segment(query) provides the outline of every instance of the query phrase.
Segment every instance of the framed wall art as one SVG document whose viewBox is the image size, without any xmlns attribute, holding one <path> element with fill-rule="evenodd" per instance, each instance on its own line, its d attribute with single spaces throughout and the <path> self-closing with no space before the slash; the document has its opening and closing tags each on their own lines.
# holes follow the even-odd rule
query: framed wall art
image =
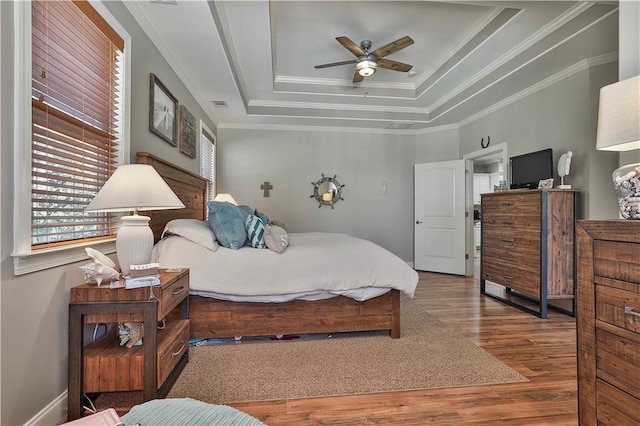
<svg viewBox="0 0 640 426">
<path fill-rule="evenodd" d="M 196 158 L 196 133 L 197 135 L 196 126 L 196 121 L 194 116 L 184 105 L 180 105 L 179 112 L 179 126 L 180 132 L 179 151 L 191 158 Z"/>
<path fill-rule="evenodd" d="M 169 91 L 163 83 L 157 78 L 155 74 L 151 73 L 150 80 L 149 131 L 153 133 L 173 146 L 177 146 L 178 132 L 176 119 L 178 110 L 178 101 Z"/>
</svg>

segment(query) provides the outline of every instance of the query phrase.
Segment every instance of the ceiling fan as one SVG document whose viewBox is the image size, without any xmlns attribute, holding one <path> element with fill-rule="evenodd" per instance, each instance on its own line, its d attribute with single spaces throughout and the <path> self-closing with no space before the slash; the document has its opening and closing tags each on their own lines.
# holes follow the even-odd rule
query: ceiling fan
<svg viewBox="0 0 640 426">
<path fill-rule="evenodd" d="M 373 75 L 377 68 L 381 68 L 404 72 L 408 72 L 412 67 L 412 65 L 382 58 L 409 46 L 415 42 L 408 36 L 403 37 L 374 50 L 373 52 L 369 52 L 371 45 L 371 41 L 367 40 L 362 41 L 359 46 L 345 36 L 340 36 L 335 39 L 343 46 L 357 57 L 357 59 L 332 63 L 317 65 L 314 68 L 318 69 L 349 64 L 356 64 L 356 70 L 353 80 L 353 84 L 362 81 L 365 77 Z"/>
</svg>

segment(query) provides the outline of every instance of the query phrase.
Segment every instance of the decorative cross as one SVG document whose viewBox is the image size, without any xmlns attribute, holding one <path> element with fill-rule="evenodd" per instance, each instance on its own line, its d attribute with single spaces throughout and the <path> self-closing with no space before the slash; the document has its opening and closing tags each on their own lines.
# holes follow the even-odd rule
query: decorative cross
<svg viewBox="0 0 640 426">
<path fill-rule="evenodd" d="M 270 184 L 270 182 L 266 181 L 261 185 L 260 189 L 264 190 L 263 195 L 263 197 L 269 197 L 269 190 L 272 189 L 273 189 L 273 185 Z"/>
</svg>

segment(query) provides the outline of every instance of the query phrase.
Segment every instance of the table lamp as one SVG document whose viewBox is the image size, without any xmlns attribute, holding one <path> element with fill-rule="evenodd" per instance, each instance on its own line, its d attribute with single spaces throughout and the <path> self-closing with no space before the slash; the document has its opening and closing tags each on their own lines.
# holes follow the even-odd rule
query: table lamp
<svg viewBox="0 0 640 426">
<path fill-rule="evenodd" d="M 131 265 L 149 263 L 154 242 L 153 233 L 148 225 L 150 217 L 138 215 L 138 211 L 175 209 L 184 208 L 184 205 L 163 179 L 151 165 L 139 164 L 132 164 L 119 166 L 86 208 L 84 212 L 123 212 L 132 211 L 133 215 L 121 217 L 121 226 L 117 233 L 116 242 L 117 257 L 121 272 L 128 275 Z"/>
<path fill-rule="evenodd" d="M 596 150 L 625 151 L 640 149 L 640 75 L 601 88 L 599 104 Z M 618 200 L 620 213 L 624 219 L 640 219 L 640 163 L 621 166 L 612 173 L 614 187 Z"/>
</svg>

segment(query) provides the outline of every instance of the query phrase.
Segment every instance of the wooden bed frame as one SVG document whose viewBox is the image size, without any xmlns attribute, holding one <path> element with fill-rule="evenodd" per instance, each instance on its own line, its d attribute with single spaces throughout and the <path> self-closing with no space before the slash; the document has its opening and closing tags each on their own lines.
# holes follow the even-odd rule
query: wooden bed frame
<svg viewBox="0 0 640 426">
<path fill-rule="evenodd" d="M 394 289 L 381 296 L 362 302 L 341 296 L 315 301 L 296 300 L 282 303 L 261 303 L 233 302 L 191 295 L 189 311 L 191 338 L 212 338 L 284 334 L 322 333 L 381 330 L 388 330 L 392 338 L 400 338 L 400 292 Z M 193 173 L 165 161 L 146 152 L 138 152 L 137 163 L 150 164 L 156 169 L 185 205 L 186 209 L 146 212 L 151 218 L 150 224 L 157 242 L 168 220 L 179 218 L 193 218 L 205 221 L 207 180 Z"/>
</svg>

